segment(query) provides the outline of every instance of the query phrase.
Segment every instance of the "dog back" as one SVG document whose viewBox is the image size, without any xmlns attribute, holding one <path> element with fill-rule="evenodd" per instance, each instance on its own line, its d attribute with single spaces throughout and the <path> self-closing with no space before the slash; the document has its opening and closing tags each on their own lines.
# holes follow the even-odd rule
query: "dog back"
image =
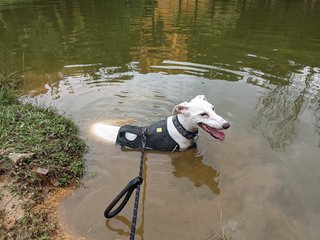
<svg viewBox="0 0 320 240">
<path fill-rule="evenodd" d="M 165 119 L 154 123 L 147 127 L 139 127 L 135 126 L 127 125 L 122 126 L 119 130 L 117 138 L 116 143 L 124 147 L 130 147 L 128 148 L 138 149 L 142 147 L 142 143 L 143 131 L 145 131 L 146 141 L 145 148 L 147 149 L 165 151 L 179 151 L 179 145 L 173 140 L 169 134 L 167 127 L 167 119 Z M 130 133 L 138 136 L 133 140 L 126 139 L 125 133 Z"/>
</svg>

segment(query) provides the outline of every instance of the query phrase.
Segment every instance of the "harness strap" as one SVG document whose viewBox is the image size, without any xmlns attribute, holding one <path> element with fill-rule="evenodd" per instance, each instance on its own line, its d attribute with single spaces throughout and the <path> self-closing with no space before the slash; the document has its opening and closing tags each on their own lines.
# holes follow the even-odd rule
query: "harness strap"
<svg viewBox="0 0 320 240">
<path fill-rule="evenodd" d="M 192 139 L 196 137 L 198 134 L 198 130 L 197 130 L 193 132 L 191 132 L 185 129 L 180 122 L 177 115 L 174 115 L 172 119 L 174 125 L 178 131 L 181 135 L 188 139 Z"/>
</svg>

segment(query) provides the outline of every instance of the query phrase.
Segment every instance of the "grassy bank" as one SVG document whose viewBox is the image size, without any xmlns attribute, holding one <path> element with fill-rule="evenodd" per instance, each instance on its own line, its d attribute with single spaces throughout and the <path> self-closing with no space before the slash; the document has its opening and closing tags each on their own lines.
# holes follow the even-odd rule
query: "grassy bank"
<svg viewBox="0 0 320 240">
<path fill-rule="evenodd" d="M 83 155 L 85 147 L 85 142 L 79 136 L 78 129 L 72 121 L 60 115 L 53 108 L 43 108 L 27 104 L 23 104 L 19 103 L 15 90 L 20 80 L 14 75 L 5 75 L 0 73 L 0 182 L 2 182 L 1 188 L 0 199 L 2 209 L 0 209 L 0 239 L 50 239 L 55 233 L 57 227 L 55 222 L 48 221 L 48 213 L 39 207 L 45 199 L 48 193 L 51 193 L 60 187 L 66 186 L 71 183 L 78 182 L 82 175 L 84 167 L 83 160 Z M 7 220 L 12 213 L 6 208 L 12 201 L 16 201 L 21 207 L 21 214 L 9 223 Z"/>
</svg>

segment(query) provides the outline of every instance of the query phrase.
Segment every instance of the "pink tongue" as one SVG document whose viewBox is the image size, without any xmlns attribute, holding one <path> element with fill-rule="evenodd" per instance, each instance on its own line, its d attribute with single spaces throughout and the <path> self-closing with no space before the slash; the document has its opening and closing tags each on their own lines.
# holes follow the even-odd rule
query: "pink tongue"
<svg viewBox="0 0 320 240">
<path fill-rule="evenodd" d="M 222 141 L 224 140 L 225 136 L 225 134 L 223 132 L 213 128 L 210 128 L 210 132 L 212 136 Z"/>
<path fill-rule="evenodd" d="M 222 141 L 225 139 L 225 135 L 224 132 L 218 130 L 202 123 L 199 123 L 199 126 L 204 130 L 209 133 L 214 137 Z"/>
</svg>

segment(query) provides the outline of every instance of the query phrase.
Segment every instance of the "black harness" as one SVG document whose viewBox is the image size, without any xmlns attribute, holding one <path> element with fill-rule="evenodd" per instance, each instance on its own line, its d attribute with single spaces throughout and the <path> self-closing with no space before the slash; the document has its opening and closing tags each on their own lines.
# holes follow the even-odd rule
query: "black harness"
<svg viewBox="0 0 320 240">
<path fill-rule="evenodd" d="M 154 123 L 147 127 L 139 127 L 135 126 L 127 125 L 120 127 L 117 137 L 116 143 L 124 147 L 128 147 L 134 149 L 141 148 L 141 144 L 143 133 L 145 133 L 146 140 L 145 144 L 145 148 L 147 149 L 165 151 L 179 151 L 180 148 L 178 143 L 172 139 L 168 132 L 167 125 L 167 119 L 165 119 Z M 188 139 L 192 141 L 191 147 L 196 147 L 196 143 L 194 139 L 198 134 L 198 131 L 192 132 L 188 131 L 183 127 L 179 121 L 177 116 L 175 115 L 172 119 L 174 125 L 181 135 Z M 137 137 L 132 141 L 126 138 L 124 134 L 129 133 L 137 135 Z"/>
</svg>

